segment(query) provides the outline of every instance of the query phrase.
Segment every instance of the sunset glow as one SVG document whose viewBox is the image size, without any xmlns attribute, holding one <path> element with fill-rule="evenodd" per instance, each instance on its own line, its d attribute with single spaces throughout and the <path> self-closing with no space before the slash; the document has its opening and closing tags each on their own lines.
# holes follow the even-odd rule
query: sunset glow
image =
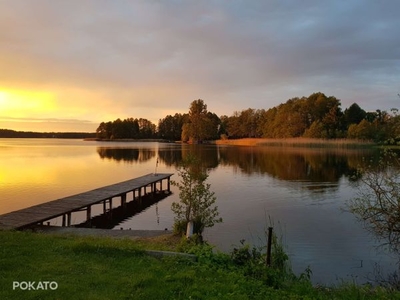
<svg viewBox="0 0 400 300">
<path fill-rule="evenodd" d="M 209 111 L 221 116 L 250 108 L 267 110 L 296 97 L 306 97 L 317 92 L 338 98 L 343 110 L 356 102 L 365 111 L 386 110 L 399 107 L 399 65 L 398 54 L 400 25 L 396 12 L 400 10 L 400 1 L 390 1 L 384 5 L 374 1 L 363 2 L 351 0 L 338 4 L 334 1 L 324 4 L 307 2 L 288 5 L 280 1 L 261 1 L 239 2 L 234 5 L 223 1 L 172 2 L 168 1 L 105 1 L 95 5 L 90 1 L 68 2 L 36 0 L 0 1 L 1 38 L 0 43 L 0 94 L 0 128 L 18 130 L 95 132 L 100 123 L 127 118 L 144 118 L 156 123 L 168 114 L 187 113 L 192 100 L 204 99 Z"/>
<path fill-rule="evenodd" d="M 56 107 L 55 98 L 51 93 L 45 92 L 32 91 L 24 90 L 0 90 L 0 117 L 21 118 L 31 116 L 35 114 L 45 114 L 54 111 Z"/>
</svg>

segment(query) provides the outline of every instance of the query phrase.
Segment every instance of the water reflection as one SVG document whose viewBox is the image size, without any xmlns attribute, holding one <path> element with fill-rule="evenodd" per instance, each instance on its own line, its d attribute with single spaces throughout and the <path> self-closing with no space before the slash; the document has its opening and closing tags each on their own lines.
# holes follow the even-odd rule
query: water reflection
<svg viewBox="0 0 400 300">
<path fill-rule="evenodd" d="M 315 149 L 286 147 L 237 147 L 206 145 L 190 145 L 180 144 L 167 147 L 161 147 L 157 149 L 105 148 L 98 147 L 97 151 L 102 159 L 106 158 L 118 161 L 137 162 L 143 162 L 149 160 L 157 155 L 160 162 L 168 166 L 177 166 L 189 153 L 198 157 L 204 168 L 214 169 L 220 166 L 232 167 L 235 171 L 250 175 L 257 174 L 268 175 L 279 180 L 295 182 L 299 181 L 313 183 L 301 186 L 314 192 L 320 192 L 337 187 L 340 179 L 344 176 L 350 180 L 354 180 L 357 168 L 366 161 L 376 160 L 379 152 L 371 150 L 331 149 Z"/>
<path fill-rule="evenodd" d="M 219 163 L 219 152 L 218 147 L 214 146 L 206 145 L 190 145 L 182 144 L 172 148 L 162 148 L 158 150 L 158 156 L 161 162 L 168 166 L 172 166 L 177 167 L 182 161 L 186 157 L 190 154 L 198 158 L 201 163 L 203 168 L 209 169 L 213 169 L 218 167 Z"/>
<path fill-rule="evenodd" d="M 250 175 L 254 173 L 267 174 L 271 176 L 282 180 L 295 181 L 332 182 L 336 182 L 343 176 L 349 177 L 354 174 L 364 157 L 373 155 L 372 151 L 330 150 L 319 150 L 292 148 L 261 147 L 255 148 L 220 148 L 221 164 L 231 166 L 238 167 L 242 172 Z"/>
<path fill-rule="evenodd" d="M 155 149 L 149 149 L 143 148 L 139 149 L 125 148 L 119 148 L 97 147 L 97 151 L 101 159 L 111 159 L 119 162 L 122 161 L 130 163 L 137 162 L 142 163 L 140 162 L 145 162 L 155 157 L 156 153 Z"/>
</svg>

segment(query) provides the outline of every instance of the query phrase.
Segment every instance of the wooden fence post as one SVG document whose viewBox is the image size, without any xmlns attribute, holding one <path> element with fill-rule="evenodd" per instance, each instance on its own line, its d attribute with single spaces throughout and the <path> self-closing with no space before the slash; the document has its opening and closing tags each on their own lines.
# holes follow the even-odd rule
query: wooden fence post
<svg viewBox="0 0 400 300">
<path fill-rule="evenodd" d="M 271 258 L 272 240 L 272 235 L 273 229 L 274 228 L 270 227 L 268 229 L 268 235 L 267 248 L 267 252 L 266 263 L 269 268 L 271 265 Z"/>
</svg>

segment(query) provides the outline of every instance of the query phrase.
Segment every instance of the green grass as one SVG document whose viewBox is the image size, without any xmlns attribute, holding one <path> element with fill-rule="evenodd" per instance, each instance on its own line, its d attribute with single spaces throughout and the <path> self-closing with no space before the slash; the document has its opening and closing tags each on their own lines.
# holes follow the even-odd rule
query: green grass
<svg viewBox="0 0 400 300">
<path fill-rule="evenodd" d="M 281 278 L 282 282 L 274 287 L 266 285 L 267 276 L 276 276 L 273 270 L 269 270 L 267 275 L 256 272 L 257 276 L 251 275 L 248 268 L 234 264 L 227 254 L 212 254 L 209 247 L 196 251 L 200 256 L 197 262 L 176 258 L 157 259 L 144 254 L 143 249 L 153 249 L 174 250 L 177 246 L 176 240 L 165 238 L 135 241 L 104 238 L 97 238 L 66 236 L 56 236 L 24 232 L 0 232 L 0 299 L 207 299 L 400 299 L 399 294 L 382 289 L 374 289 L 350 285 L 337 288 L 314 288 L 308 280 L 295 278 Z M 12 290 L 13 281 L 54 281 L 58 283 L 58 290 L 38 290 L 32 291 Z"/>
</svg>

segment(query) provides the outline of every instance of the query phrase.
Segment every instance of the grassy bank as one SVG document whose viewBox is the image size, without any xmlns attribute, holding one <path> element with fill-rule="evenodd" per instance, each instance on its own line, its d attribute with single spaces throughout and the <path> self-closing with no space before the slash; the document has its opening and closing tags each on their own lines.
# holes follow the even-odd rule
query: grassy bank
<svg viewBox="0 0 400 300">
<path fill-rule="evenodd" d="M 250 146 L 269 146 L 292 147 L 308 147 L 331 148 L 361 148 L 374 146 L 375 144 L 371 142 L 365 141 L 356 140 L 348 139 L 336 139 L 332 140 L 324 139 L 300 138 L 268 139 L 270 138 L 246 138 L 242 139 L 222 140 L 214 141 L 217 145 L 227 145 Z"/>
<path fill-rule="evenodd" d="M 381 288 L 374 289 L 349 285 L 338 288 L 313 288 L 305 276 L 297 278 L 276 273 L 272 269 L 263 273 L 254 272 L 260 267 L 235 263 L 227 254 L 213 254 L 208 247 L 183 247 L 179 240 L 169 237 L 165 237 L 134 241 L 128 240 L 66 236 L 58 236 L 21 232 L 0 232 L 0 299 L 400 299 L 400 295 Z M 148 249 L 176 250 L 177 248 L 195 251 L 199 258 L 197 262 L 171 257 L 159 259 L 146 255 L 143 250 Z M 59 287 L 55 290 L 13 290 L 13 281 L 35 282 L 36 286 L 38 282 L 56 282 Z M 240 255 L 244 252 L 240 251 L 236 253 L 236 261 Z"/>
</svg>

